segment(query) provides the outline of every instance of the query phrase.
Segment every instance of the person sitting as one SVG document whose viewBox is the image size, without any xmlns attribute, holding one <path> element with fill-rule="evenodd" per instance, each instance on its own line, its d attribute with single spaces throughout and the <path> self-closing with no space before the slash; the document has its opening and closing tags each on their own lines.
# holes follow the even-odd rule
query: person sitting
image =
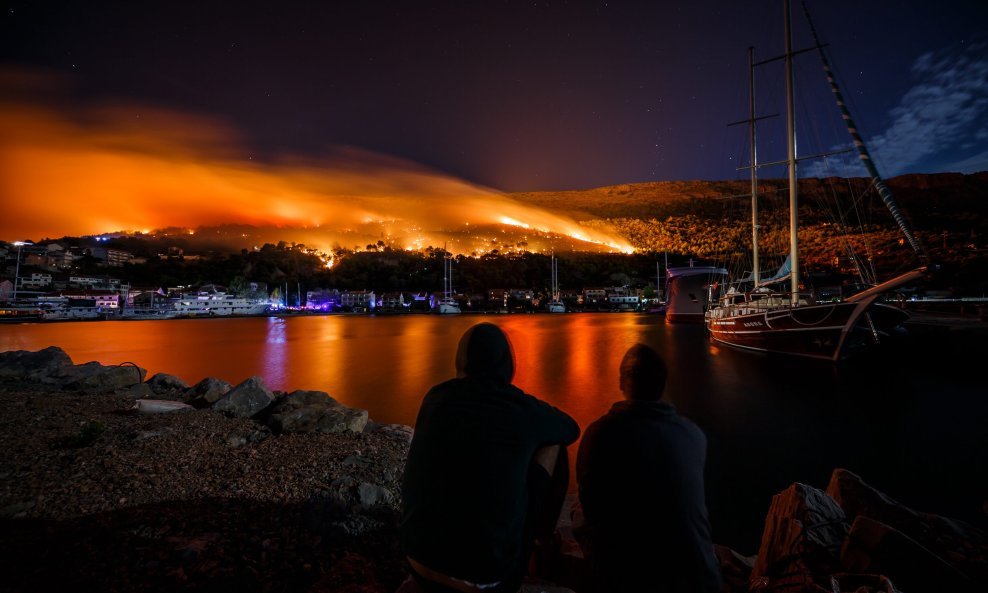
<svg viewBox="0 0 988 593">
<path fill-rule="evenodd" d="M 554 490 L 551 473 L 555 468 L 568 467 L 559 451 L 579 437 L 579 426 L 569 415 L 511 385 L 515 367 L 513 351 L 506 335 L 494 324 L 482 323 L 472 327 L 461 337 L 456 357 L 456 377 L 433 387 L 422 401 L 408 455 L 402 488 L 401 541 L 416 582 L 425 591 L 501 592 L 518 590 L 525 575 L 537 528 L 548 523 L 554 527 L 562 504 L 562 495 L 552 504 L 545 504 L 546 494 Z"/>
<path fill-rule="evenodd" d="M 699 427 L 679 415 L 671 404 L 661 401 L 667 376 L 666 364 L 656 351 L 642 343 L 629 348 L 620 365 L 620 389 L 626 400 L 614 403 L 607 413 L 587 427 L 579 449 L 576 468 L 579 497 L 585 520 L 583 542 L 597 591 L 650 591 L 699 593 L 719 590 L 721 578 L 713 547 L 705 500 L 703 475 L 707 442 Z"/>
</svg>

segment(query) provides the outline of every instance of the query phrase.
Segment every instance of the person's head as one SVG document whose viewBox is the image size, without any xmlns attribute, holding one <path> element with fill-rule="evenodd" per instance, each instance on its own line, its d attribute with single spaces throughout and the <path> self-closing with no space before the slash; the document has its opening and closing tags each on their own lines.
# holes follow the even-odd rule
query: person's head
<svg viewBox="0 0 988 593">
<path fill-rule="evenodd" d="M 510 384 L 514 374 L 514 354 L 509 340 L 500 328 L 490 323 L 480 323 L 467 330 L 460 340 L 455 363 L 458 377 L 468 377 L 485 379 L 504 384 Z"/>
<path fill-rule="evenodd" d="M 665 362 L 654 349 L 644 344 L 638 343 L 629 349 L 622 360 L 620 367 L 620 388 L 625 397 L 630 400 L 658 400 L 662 397 L 667 377 L 667 368 Z"/>
</svg>

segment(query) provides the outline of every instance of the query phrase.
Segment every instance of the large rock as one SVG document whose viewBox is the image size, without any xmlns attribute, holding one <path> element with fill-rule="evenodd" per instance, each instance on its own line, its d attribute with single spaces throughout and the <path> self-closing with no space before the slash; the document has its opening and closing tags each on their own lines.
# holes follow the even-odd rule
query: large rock
<svg viewBox="0 0 988 593">
<path fill-rule="evenodd" d="M 249 418 L 259 413 L 269 406 L 275 399 L 273 394 L 265 385 L 262 378 L 258 376 L 253 376 L 235 387 L 213 404 L 212 408 L 238 417 Z"/>
<path fill-rule="evenodd" d="M 276 433 L 333 433 L 347 431 L 362 432 L 368 421 L 368 414 L 366 410 L 351 408 L 339 403 L 324 392 L 298 390 L 280 399 L 272 408 L 266 424 Z"/>
<path fill-rule="evenodd" d="M 979 583 L 984 590 L 988 590 L 988 536 L 983 530 L 961 521 L 927 513 L 918 512 L 902 504 L 865 483 L 859 476 L 845 469 L 834 469 L 826 491 L 844 510 L 849 520 L 864 516 L 891 527 L 900 532 L 962 572 L 969 578 Z"/>
<path fill-rule="evenodd" d="M 752 583 L 758 582 L 772 589 L 812 590 L 814 581 L 826 582 L 830 575 L 840 570 L 840 550 L 848 529 L 845 514 L 835 501 L 823 491 L 804 484 L 794 483 L 789 488 L 774 496 L 766 518 L 763 535 L 751 576 Z"/>
<path fill-rule="evenodd" d="M 89 362 L 84 364 L 65 367 L 60 370 L 58 377 L 62 387 L 66 389 L 88 391 L 96 393 L 103 393 L 112 392 L 119 389 L 126 389 L 143 382 L 147 372 L 145 369 L 133 365 L 105 366 L 97 362 Z"/>
<path fill-rule="evenodd" d="M 178 392 L 183 392 L 189 389 L 189 385 L 182 379 L 174 375 L 166 373 L 157 373 L 150 378 L 147 382 L 154 392 L 158 394 L 164 394 Z"/>
<path fill-rule="evenodd" d="M 980 587 L 975 587 L 973 582 L 938 556 L 901 532 L 889 526 L 864 516 L 858 516 L 854 521 L 841 552 L 841 564 L 844 570 L 850 573 L 883 574 L 904 591 L 966 591 L 985 590 Z"/>
<path fill-rule="evenodd" d="M 232 385 L 220 379 L 213 377 L 207 377 L 185 392 L 185 400 L 191 405 L 197 408 L 208 408 L 224 396 L 232 389 Z"/>
<path fill-rule="evenodd" d="M 0 379 L 8 379 L 49 382 L 65 368 L 73 366 L 72 359 L 60 348 L 52 346 L 36 352 L 20 350 L 0 353 Z"/>
</svg>

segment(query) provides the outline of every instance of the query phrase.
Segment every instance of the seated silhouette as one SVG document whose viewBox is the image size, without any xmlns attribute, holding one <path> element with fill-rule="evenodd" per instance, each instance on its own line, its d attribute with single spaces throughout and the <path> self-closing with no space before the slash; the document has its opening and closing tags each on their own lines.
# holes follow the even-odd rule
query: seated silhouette
<svg viewBox="0 0 988 593">
<path fill-rule="evenodd" d="M 456 357 L 456 377 L 433 387 L 422 401 L 408 455 L 402 491 L 401 541 L 417 585 L 425 591 L 502 592 L 517 591 L 525 575 L 537 530 L 556 523 L 563 498 L 559 495 L 552 504 L 545 504 L 550 492 L 559 492 L 549 475 L 555 470 L 556 481 L 569 479 L 560 469 L 567 467 L 559 447 L 576 441 L 580 429 L 572 417 L 512 385 L 515 358 L 506 335 L 495 324 L 483 323 L 471 327 L 461 339 Z"/>
<path fill-rule="evenodd" d="M 700 593 L 719 590 L 721 578 L 712 543 L 705 499 L 703 474 L 707 442 L 699 427 L 679 415 L 671 404 L 661 400 L 667 376 L 666 364 L 654 349 L 638 343 L 625 354 L 620 367 L 620 389 L 625 398 L 587 428 L 579 449 L 576 471 L 585 524 L 580 539 L 592 568 L 595 591 L 651 591 Z"/>
</svg>

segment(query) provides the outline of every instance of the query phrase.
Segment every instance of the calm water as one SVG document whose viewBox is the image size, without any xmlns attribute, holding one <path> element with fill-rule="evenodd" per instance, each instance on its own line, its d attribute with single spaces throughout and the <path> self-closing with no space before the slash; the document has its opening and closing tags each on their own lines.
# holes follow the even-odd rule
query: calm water
<svg viewBox="0 0 988 593">
<path fill-rule="evenodd" d="M 771 358 L 711 346 L 700 326 L 665 325 L 660 318 L 635 314 L 571 314 L 553 315 L 364 317 L 346 316 L 68 323 L 0 326 L 0 351 L 61 346 L 78 363 L 95 360 L 108 364 L 132 361 L 154 372 L 171 372 L 192 383 L 210 375 L 235 383 L 251 375 L 261 375 L 272 389 L 320 389 L 349 405 L 367 409 L 376 421 L 413 424 L 420 400 L 431 385 L 451 377 L 457 340 L 469 326 L 485 319 L 501 325 L 512 339 L 519 362 L 515 384 L 569 412 L 584 427 L 618 399 L 617 368 L 626 348 L 640 340 L 663 353 L 672 370 L 666 394 L 682 413 L 696 422 L 708 435 L 708 497 L 716 540 L 753 554 L 771 495 L 796 480 L 824 488 L 832 468 L 842 466 L 857 472 L 872 484 L 916 507 L 985 523 L 981 508 L 988 495 L 985 472 L 988 465 L 988 392 L 980 367 L 984 345 L 922 342 L 920 349 L 899 349 L 879 359 L 840 366 Z"/>
</svg>

